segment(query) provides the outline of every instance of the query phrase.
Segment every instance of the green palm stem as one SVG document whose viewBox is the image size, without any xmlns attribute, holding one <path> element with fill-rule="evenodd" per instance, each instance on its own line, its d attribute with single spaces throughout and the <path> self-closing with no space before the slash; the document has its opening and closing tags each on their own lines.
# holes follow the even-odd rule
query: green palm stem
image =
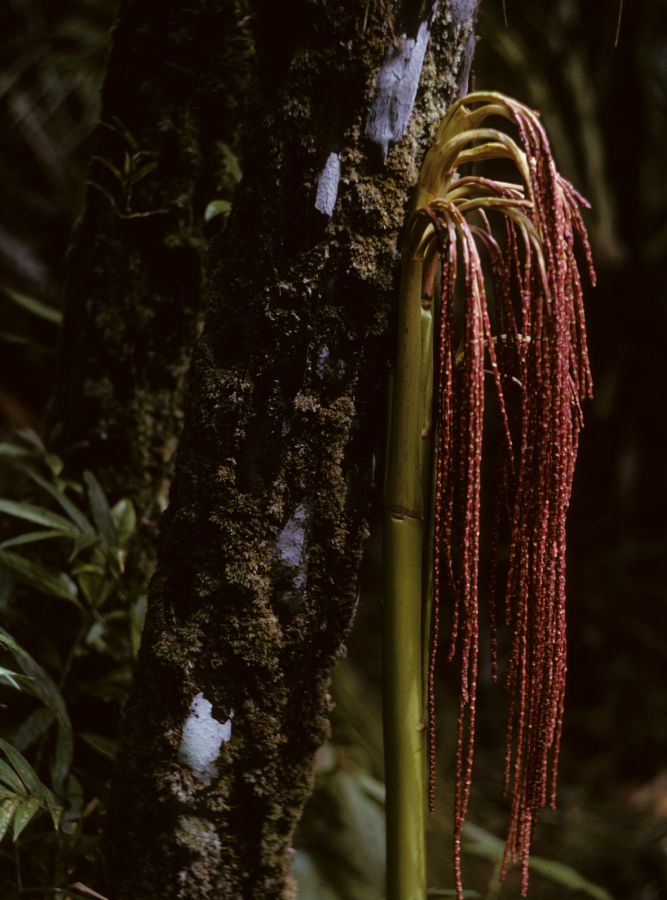
<svg viewBox="0 0 667 900">
<path fill-rule="evenodd" d="M 424 258 L 426 250 L 421 223 L 408 224 L 409 234 L 404 244 L 398 318 L 399 340 L 392 392 L 385 492 L 384 549 L 384 695 L 385 775 L 387 794 L 387 900 L 424 900 L 426 893 L 425 813 L 426 805 L 426 707 L 425 672 L 428 662 L 428 647 L 423 641 L 429 630 L 430 614 L 424 575 L 425 539 L 429 533 L 432 454 L 431 432 L 433 377 L 432 296 L 424 295 Z"/>
<path fill-rule="evenodd" d="M 397 359 L 391 389 L 386 470 L 383 557 L 384 582 L 383 689 L 387 834 L 387 900 L 423 900 L 426 896 L 426 861 L 425 842 L 429 649 L 431 643 L 433 578 L 432 490 L 434 459 L 432 432 L 433 404 L 433 269 L 429 264 L 435 251 L 432 226 L 416 212 L 439 196 L 446 196 L 456 167 L 462 163 L 502 157 L 514 159 L 523 174 L 526 168 L 525 157 L 510 137 L 493 129 L 479 129 L 479 124 L 491 114 L 509 117 L 499 94 L 474 94 L 474 99 L 487 105 L 471 111 L 462 100 L 454 104 L 439 126 L 434 141 L 423 162 L 407 222 L 402 251 L 401 289 L 399 294 Z M 484 141 L 470 148 L 471 140 Z"/>
</svg>

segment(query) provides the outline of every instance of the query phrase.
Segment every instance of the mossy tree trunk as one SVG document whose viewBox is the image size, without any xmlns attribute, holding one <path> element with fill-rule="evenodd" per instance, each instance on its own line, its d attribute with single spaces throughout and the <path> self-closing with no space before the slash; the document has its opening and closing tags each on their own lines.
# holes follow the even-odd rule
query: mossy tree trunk
<svg viewBox="0 0 667 900">
<path fill-rule="evenodd" d="M 159 508 L 166 495 L 181 426 L 185 376 L 203 313 L 204 209 L 218 187 L 216 141 L 236 145 L 248 72 L 247 34 L 238 20 L 244 4 L 239 0 L 169 0 L 156 6 L 143 0 L 121 0 L 102 100 L 101 122 L 94 135 L 85 211 L 75 233 L 69 254 L 59 378 L 51 421 L 60 428 L 59 445 L 83 447 L 69 459 L 93 469 L 111 496 L 131 496 L 146 526 L 141 535 L 149 558 L 153 556 Z"/>
<path fill-rule="evenodd" d="M 163 519 L 158 569 L 153 581 L 135 689 L 126 712 L 115 784 L 113 875 L 117 900 L 293 897 L 290 842 L 310 787 L 314 753 L 327 737 L 330 669 L 343 650 L 357 601 L 357 578 L 373 476 L 373 450 L 382 426 L 389 325 L 397 273 L 399 231 L 424 150 L 442 113 L 465 83 L 472 51 L 475 2 L 346 4 L 341 0 L 301 0 L 290 7 L 256 2 L 258 79 L 249 109 L 243 181 L 208 284 L 207 324 L 194 352 L 185 421 L 168 509 Z"/>
</svg>

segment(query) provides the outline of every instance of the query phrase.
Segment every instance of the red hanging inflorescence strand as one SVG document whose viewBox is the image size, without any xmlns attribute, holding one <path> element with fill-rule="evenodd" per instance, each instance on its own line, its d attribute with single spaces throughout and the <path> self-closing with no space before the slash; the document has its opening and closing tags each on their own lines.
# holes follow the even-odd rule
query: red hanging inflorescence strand
<svg viewBox="0 0 667 900">
<path fill-rule="evenodd" d="M 587 354 L 581 283 L 575 256 L 575 237 L 581 239 L 592 281 L 594 277 L 590 251 L 579 208 L 586 203 L 556 171 L 546 136 L 535 114 L 516 103 L 510 107 L 530 173 L 526 189 L 470 175 L 451 182 L 457 198 L 434 201 L 422 212 L 434 223 L 441 256 L 441 302 L 436 354 L 436 461 L 434 491 L 434 618 L 429 670 L 430 743 L 432 760 L 435 742 L 433 693 L 441 606 L 451 607 L 450 657 L 459 660 L 459 686 L 454 835 L 456 890 L 462 898 L 461 835 L 469 800 L 473 761 L 479 636 L 478 585 L 485 396 L 493 390 L 501 427 L 496 506 L 490 543 L 493 556 L 499 553 L 501 527 L 505 527 L 509 548 L 502 591 L 499 563 L 492 562 L 491 593 L 492 671 L 496 675 L 496 593 L 505 594 L 505 622 L 513 635 L 506 676 L 509 710 L 505 749 L 505 790 L 510 802 L 510 822 L 502 874 L 512 861 L 522 863 L 522 895 L 527 891 L 530 842 L 539 808 L 554 803 L 566 673 L 565 582 L 565 527 L 581 423 L 581 401 L 591 395 L 592 382 Z M 488 258 L 494 303 L 489 304 L 482 260 Z M 495 209 L 504 213 L 499 238 L 488 222 Z"/>
</svg>

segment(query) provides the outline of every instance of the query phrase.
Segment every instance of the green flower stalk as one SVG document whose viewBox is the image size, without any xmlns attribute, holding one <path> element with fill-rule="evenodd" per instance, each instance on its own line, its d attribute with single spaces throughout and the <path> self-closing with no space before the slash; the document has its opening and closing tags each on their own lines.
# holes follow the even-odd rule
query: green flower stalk
<svg viewBox="0 0 667 900">
<path fill-rule="evenodd" d="M 581 283 L 573 246 L 579 237 L 594 281 L 590 251 L 579 208 L 586 203 L 555 169 L 549 144 L 536 112 L 498 93 L 474 93 L 456 102 L 443 120 L 422 167 L 403 242 L 397 352 L 388 441 L 385 511 L 385 729 L 388 832 L 388 895 L 391 900 L 420 900 L 426 896 L 424 834 L 427 769 L 431 808 L 434 800 L 434 691 L 441 613 L 446 608 L 450 626 L 449 658 L 459 662 L 459 688 L 454 827 L 454 861 L 457 896 L 462 898 L 461 835 L 469 800 L 473 761 L 479 640 L 479 571 L 483 450 L 489 439 L 487 398 L 493 393 L 498 426 L 495 511 L 490 537 L 493 558 L 490 593 L 492 672 L 497 678 L 496 595 L 504 596 L 504 623 L 513 633 L 505 680 L 510 705 L 505 750 L 505 790 L 511 809 L 503 873 L 516 860 L 522 865 L 522 894 L 527 891 L 530 842 L 539 809 L 554 800 L 565 683 L 565 524 L 581 423 L 581 401 L 591 394 Z M 518 184 L 457 172 L 462 165 L 509 159 L 520 177 Z M 488 124 L 499 118 L 510 123 L 513 135 Z M 501 566 L 499 547 L 507 546 L 506 561 Z"/>
</svg>

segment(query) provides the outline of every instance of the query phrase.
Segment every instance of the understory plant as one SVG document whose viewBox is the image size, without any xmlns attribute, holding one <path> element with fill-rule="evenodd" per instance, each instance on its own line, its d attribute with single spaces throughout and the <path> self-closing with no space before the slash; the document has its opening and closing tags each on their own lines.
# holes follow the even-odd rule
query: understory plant
<svg viewBox="0 0 667 900">
<path fill-rule="evenodd" d="M 3 900 L 25 896 L 102 897 L 89 886 L 103 877 L 102 833 L 120 707 L 129 688 L 144 615 L 145 597 L 143 586 L 131 589 L 123 573 L 126 554 L 135 530 L 135 512 L 127 498 L 111 505 L 95 476 L 87 471 L 81 479 L 67 477 L 62 459 L 45 448 L 34 432 L 23 431 L 0 443 L 0 704 L 4 707 L 0 735 L 0 880 Z"/>
<path fill-rule="evenodd" d="M 566 673 L 565 592 L 565 525 L 582 417 L 581 402 L 591 394 L 581 283 L 574 246 L 578 238 L 593 282 L 594 272 L 580 208 L 585 202 L 555 168 L 549 143 L 536 112 L 496 92 L 473 93 L 455 103 L 443 120 L 423 164 L 403 242 L 397 354 L 392 389 L 385 500 L 385 743 L 387 791 L 388 895 L 391 900 L 420 900 L 426 896 L 424 831 L 426 805 L 434 803 L 435 681 L 442 613 L 449 619 L 448 657 L 458 662 L 459 688 L 455 776 L 454 845 L 455 893 L 462 899 L 461 840 L 472 780 L 480 626 L 479 599 L 480 533 L 486 525 L 491 562 L 488 589 L 492 677 L 497 679 L 496 622 L 499 617 L 512 635 L 504 679 L 509 705 L 505 750 L 504 788 L 511 811 L 502 875 L 514 861 L 522 866 L 522 895 L 527 892 L 530 843 L 539 809 L 554 803 Z M 481 465 L 492 442 L 495 472 Z M 497 599 L 504 599 L 501 617 L 496 614 Z"/>
</svg>

